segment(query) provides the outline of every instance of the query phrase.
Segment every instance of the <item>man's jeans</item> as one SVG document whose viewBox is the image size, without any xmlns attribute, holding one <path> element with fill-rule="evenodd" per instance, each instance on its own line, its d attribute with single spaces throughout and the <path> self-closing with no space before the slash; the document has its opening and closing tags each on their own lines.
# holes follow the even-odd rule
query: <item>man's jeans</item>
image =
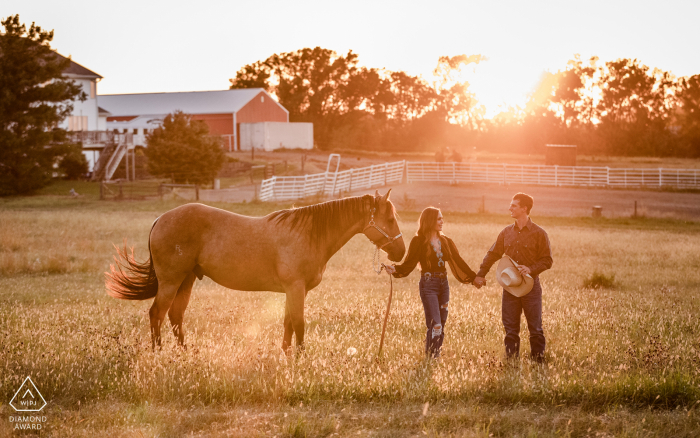
<svg viewBox="0 0 700 438">
<path fill-rule="evenodd" d="M 441 348 L 444 338 L 445 325 L 448 314 L 449 292 L 449 286 L 447 278 L 434 277 L 427 279 L 422 275 L 419 284 L 420 296 L 423 304 L 427 329 L 425 347 L 426 354 L 429 354 L 434 357 L 439 357 Z"/>
<path fill-rule="evenodd" d="M 521 312 L 525 314 L 526 319 L 530 336 L 531 353 L 531 357 L 537 360 L 541 360 L 545 351 L 545 341 L 544 332 L 542 326 L 542 290 L 538 276 L 534 280 L 534 285 L 531 291 L 527 294 L 521 297 L 515 297 L 504 289 L 502 301 L 502 319 L 506 334 L 504 342 L 506 350 L 507 357 L 518 357 L 520 345 L 520 320 Z"/>
</svg>

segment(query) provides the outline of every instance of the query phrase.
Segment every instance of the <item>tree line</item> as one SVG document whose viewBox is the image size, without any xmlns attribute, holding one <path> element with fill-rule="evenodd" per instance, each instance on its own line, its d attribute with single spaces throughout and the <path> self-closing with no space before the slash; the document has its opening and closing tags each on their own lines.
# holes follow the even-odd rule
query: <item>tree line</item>
<svg viewBox="0 0 700 438">
<path fill-rule="evenodd" d="M 529 153 L 541 152 L 545 144 L 575 144 L 583 154 L 699 157 L 700 153 L 700 75 L 676 78 L 669 72 L 651 68 L 634 59 L 621 59 L 602 63 L 596 56 L 584 62 L 577 55 L 560 71 L 545 74 L 524 107 L 511 108 L 491 119 L 485 119 L 483 109 L 467 82 L 459 80 L 461 71 L 486 59 L 481 55 L 442 56 L 438 59 L 433 82 L 404 73 L 359 66 L 357 54 L 351 51 L 344 55 L 317 47 L 278 54 L 242 67 L 231 80 L 231 88 L 262 88 L 274 95 L 290 113 L 290 122 L 313 122 L 316 145 L 322 149 L 360 149 L 394 151 L 434 151 L 446 147 Z"/>
<path fill-rule="evenodd" d="M 435 70 L 438 79 L 433 83 L 404 72 L 395 72 L 358 66 L 358 55 L 351 51 L 342 56 L 331 50 L 315 47 L 270 56 L 266 59 L 242 67 L 231 81 L 231 89 L 248 88 L 262 88 L 274 95 L 289 112 L 290 122 L 309 122 L 314 124 L 315 143 L 322 149 L 360 149 L 398 151 L 430 150 L 445 136 L 458 138 L 465 127 L 475 128 L 482 117 L 474 95 L 468 90 L 468 83 L 455 80 L 454 76 L 461 68 L 481 62 L 484 58 L 480 55 L 470 56 L 441 57 Z"/>
</svg>

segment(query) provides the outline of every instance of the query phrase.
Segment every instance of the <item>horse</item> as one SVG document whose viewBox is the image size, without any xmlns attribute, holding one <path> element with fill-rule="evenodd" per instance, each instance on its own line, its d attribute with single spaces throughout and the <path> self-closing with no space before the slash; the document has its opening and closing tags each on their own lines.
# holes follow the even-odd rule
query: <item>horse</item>
<svg viewBox="0 0 700 438">
<path fill-rule="evenodd" d="M 282 351 L 291 354 L 292 333 L 296 335 L 296 347 L 303 350 L 304 332 L 304 307 L 306 294 L 320 283 L 329 259 L 356 234 L 363 233 L 378 249 L 386 252 L 389 260 L 397 262 L 404 258 L 405 246 L 397 220 L 395 208 L 389 199 L 390 189 L 387 193 L 346 198 L 303 207 L 277 211 L 262 217 L 248 217 L 198 203 L 185 204 L 163 214 L 154 221 L 149 236 L 149 258 L 143 262 L 135 260 L 132 246 L 130 256 L 125 244 L 123 250 L 115 245 L 117 252 L 109 272 L 105 272 L 107 293 L 114 298 L 129 300 L 144 300 L 156 297 L 149 311 L 152 348 L 161 347 L 161 327 L 167 313 L 179 346 L 185 347 L 183 321 L 195 279 L 206 276 L 226 288 L 244 291 L 272 291 L 286 294 Z"/>
</svg>

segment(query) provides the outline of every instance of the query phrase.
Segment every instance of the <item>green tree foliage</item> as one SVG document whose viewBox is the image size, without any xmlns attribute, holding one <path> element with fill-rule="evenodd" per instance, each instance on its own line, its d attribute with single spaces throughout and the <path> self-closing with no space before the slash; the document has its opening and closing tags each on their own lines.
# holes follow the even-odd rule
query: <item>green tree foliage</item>
<svg viewBox="0 0 700 438">
<path fill-rule="evenodd" d="M 205 184 L 212 182 L 224 164 L 225 158 L 220 137 L 210 136 L 208 127 L 204 122 L 192 119 L 190 115 L 178 111 L 167 116 L 162 125 L 147 136 L 147 147 L 144 152 L 148 158 L 148 170 L 153 175 L 172 179 L 174 183 Z"/>
<path fill-rule="evenodd" d="M 60 160 L 59 170 L 67 180 L 77 180 L 83 178 L 86 173 L 87 175 L 89 166 L 86 158 L 82 151 L 82 147 L 79 145 L 74 145 L 78 147 L 71 147 L 66 149 Z"/>
<path fill-rule="evenodd" d="M 290 113 L 290 122 L 310 122 L 314 124 L 315 142 L 322 148 L 406 150 L 431 149 L 449 129 L 449 119 L 454 119 L 459 123 L 467 118 L 456 119 L 476 104 L 472 94 L 468 94 L 468 83 L 447 80 L 437 87 L 418 77 L 401 72 L 393 72 L 358 66 L 358 55 L 351 51 L 342 56 L 330 50 L 317 47 L 273 55 L 266 59 L 242 67 L 231 81 L 231 89 L 260 87 L 273 94 Z M 440 58 L 439 70 L 448 78 L 453 70 L 481 60 L 481 56 L 473 57 L 462 56 Z"/>
<path fill-rule="evenodd" d="M 656 69 L 652 70 L 638 61 L 629 59 L 622 59 L 606 63 L 599 82 L 601 93 L 594 115 L 600 122 L 596 128 L 604 150 L 613 150 L 622 155 L 670 155 L 674 153 L 668 123 L 672 115 L 674 82 L 670 74 Z"/>
<path fill-rule="evenodd" d="M 50 44 L 54 35 L 53 31 L 46 31 L 32 23 L 28 30 L 24 24 L 20 24 L 19 15 L 13 15 L 1 21 L 4 31 L 0 36 L 0 195 L 7 195 L 28 193 L 44 186 L 50 181 L 56 164 L 65 156 L 72 155 L 79 146 L 66 143 L 66 131 L 56 128 L 72 110 L 72 101 L 77 98 L 86 99 L 80 88 L 73 81 L 62 78 L 62 71 L 68 67 L 70 61 L 57 56 L 51 49 Z"/>
</svg>

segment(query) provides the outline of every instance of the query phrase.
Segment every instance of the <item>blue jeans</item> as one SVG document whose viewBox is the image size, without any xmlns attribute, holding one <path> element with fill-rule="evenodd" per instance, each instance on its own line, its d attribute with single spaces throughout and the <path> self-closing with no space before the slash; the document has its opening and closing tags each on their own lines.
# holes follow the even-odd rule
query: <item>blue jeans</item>
<svg viewBox="0 0 700 438">
<path fill-rule="evenodd" d="M 447 278 L 443 278 L 433 277 L 428 279 L 422 276 L 419 283 L 420 296 L 423 304 L 427 331 L 426 333 L 425 350 L 426 354 L 429 354 L 434 357 L 439 357 L 441 348 L 444 338 L 445 325 L 448 314 L 449 292 L 449 286 Z"/>
<path fill-rule="evenodd" d="M 524 313 L 527 322 L 530 337 L 531 357 L 537 360 L 541 360 L 545 351 L 545 341 L 544 332 L 542 326 L 542 291 L 538 276 L 534 280 L 534 285 L 531 291 L 527 294 L 521 297 L 516 297 L 503 289 L 502 308 L 502 319 L 506 334 L 504 341 L 507 357 L 518 357 L 520 345 L 520 322 L 521 313 Z"/>
</svg>

